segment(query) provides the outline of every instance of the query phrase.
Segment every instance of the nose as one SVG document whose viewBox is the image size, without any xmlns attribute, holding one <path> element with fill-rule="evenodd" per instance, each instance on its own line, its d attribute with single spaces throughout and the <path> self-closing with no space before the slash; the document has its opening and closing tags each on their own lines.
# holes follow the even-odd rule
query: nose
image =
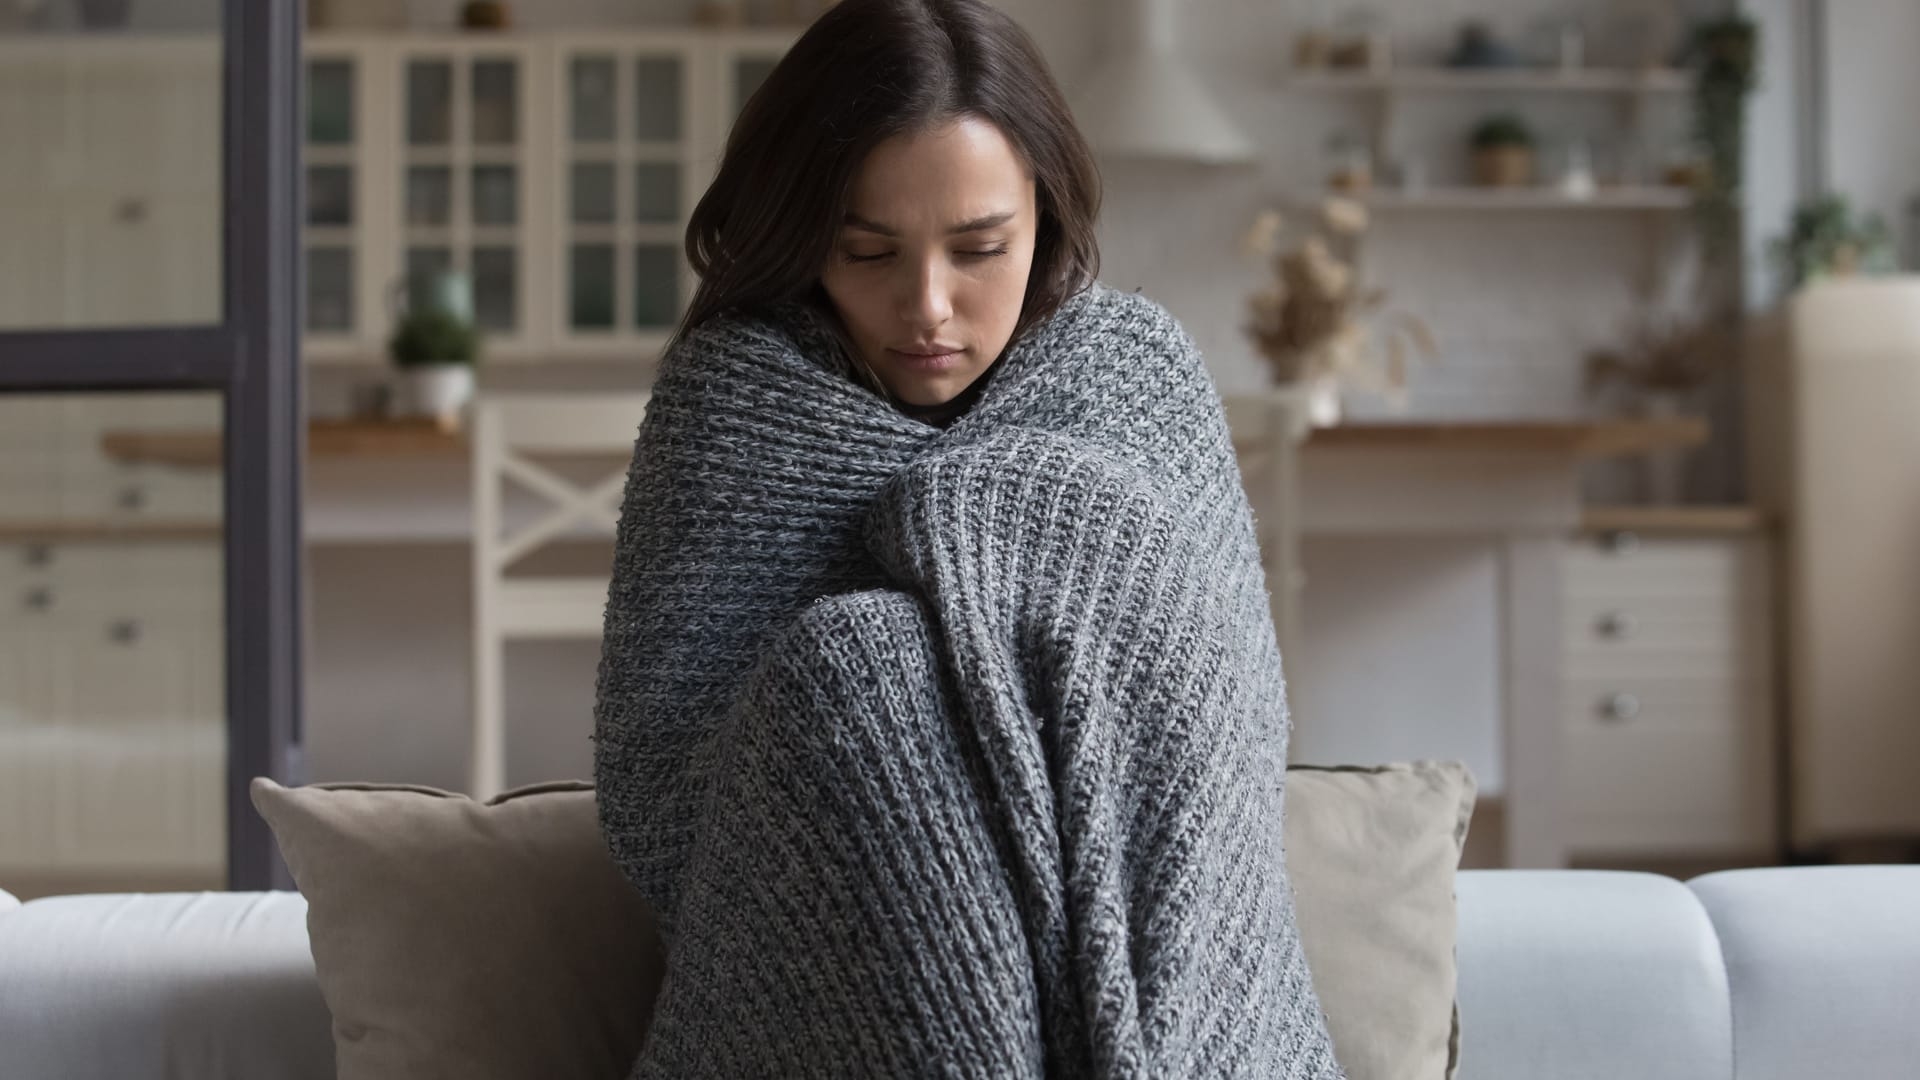
<svg viewBox="0 0 1920 1080">
<path fill-rule="evenodd" d="M 952 316 L 951 292 L 945 268 L 940 258 L 934 257 L 919 262 L 903 284 L 902 317 L 916 332 L 944 325 Z"/>
</svg>

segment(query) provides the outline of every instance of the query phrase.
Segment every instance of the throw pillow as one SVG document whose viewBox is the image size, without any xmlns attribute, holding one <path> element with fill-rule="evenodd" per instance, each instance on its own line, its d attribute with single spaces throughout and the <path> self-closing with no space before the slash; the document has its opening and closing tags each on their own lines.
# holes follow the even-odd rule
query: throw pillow
<svg viewBox="0 0 1920 1080">
<path fill-rule="evenodd" d="M 1374 767 L 1295 767 L 1288 769 L 1284 837 L 1302 941 L 1341 1064 L 1352 1080 L 1453 1077 L 1458 1067 L 1459 1021 L 1455 999 L 1456 873 L 1475 798 L 1475 784 L 1465 765 L 1455 762 L 1418 762 Z"/>
<path fill-rule="evenodd" d="M 575 782 L 541 784 L 504 793 L 485 803 L 430 787 L 328 783 L 290 789 L 258 777 L 251 783 L 252 802 L 273 829 L 290 872 L 309 903 L 308 928 L 320 988 L 333 1018 L 338 1076 L 344 1080 L 419 1078 L 625 1077 L 640 1047 L 665 964 L 649 910 L 615 867 L 600 836 L 591 785 Z"/>
<path fill-rule="evenodd" d="M 251 791 L 309 905 L 309 932 L 321 991 L 333 1015 L 341 1080 L 384 1080 L 389 1077 L 624 1077 L 641 1044 L 666 965 L 646 905 L 616 870 L 601 841 L 590 784 L 564 781 L 509 791 L 483 804 L 439 789 L 409 785 L 321 784 L 291 789 L 257 777 Z M 1304 945 L 1341 1062 L 1352 1080 L 1451 1076 L 1458 1043 L 1454 991 L 1454 873 L 1474 794 L 1463 766 L 1425 762 L 1372 768 L 1290 768 L 1285 823 L 1287 854 Z"/>
</svg>

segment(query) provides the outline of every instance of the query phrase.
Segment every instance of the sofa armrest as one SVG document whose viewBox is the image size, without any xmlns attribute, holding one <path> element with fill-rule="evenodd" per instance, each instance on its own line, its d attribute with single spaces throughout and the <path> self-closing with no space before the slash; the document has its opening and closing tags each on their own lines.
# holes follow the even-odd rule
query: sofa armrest
<svg viewBox="0 0 1920 1080">
<path fill-rule="evenodd" d="M 138 1080 L 182 1077 L 260 1080 L 322 1080 L 335 1074 L 330 1015 L 318 990 L 305 928 L 306 902 L 296 893 L 208 893 L 66 895 L 32 901 L 0 917 L 0 1075 L 12 1080 L 47 1080 L 80 1076 Z"/>
<path fill-rule="evenodd" d="M 1708 914 L 1685 884 L 1657 875 L 1599 871 L 1485 870 L 1458 873 L 1458 994 L 1462 1039 L 1460 1080 L 1504 1080 L 1533 1077 L 1658 1080 L 1726 1080 L 1733 1075 L 1730 1006 L 1724 965 Z"/>
<path fill-rule="evenodd" d="M 1814 1076 L 1882 1077 L 1913 1076 L 1920 1054 L 1920 866 L 1835 866 L 1736 870 L 1706 875 L 1688 882 L 1713 919 L 1726 960 L 1732 994 L 1735 1049 L 1742 1080 L 1781 1080 Z"/>
<path fill-rule="evenodd" d="M 0 915 L 21 908 L 21 902 L 12 894 L 0 888 Z"/>
</svg>

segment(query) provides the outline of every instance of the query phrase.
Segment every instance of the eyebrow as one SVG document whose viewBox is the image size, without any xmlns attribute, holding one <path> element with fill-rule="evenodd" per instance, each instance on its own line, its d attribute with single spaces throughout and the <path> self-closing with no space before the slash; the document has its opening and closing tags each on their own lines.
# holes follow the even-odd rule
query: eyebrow
<svg viewBox="0 0 1920 1080">
<path fill-rule="evenodd" d="M 948 235 L 957 235 L 989 229 L 1006 223 L 1015 216 L 1015 211 L 1005 211 L 960 223 L 949 228 Z M 844 225 L 889 237 L 897 237 L 897 231 L 889 227 L 866 219 L 849 211 L 844 218 Z"/>
</svg>

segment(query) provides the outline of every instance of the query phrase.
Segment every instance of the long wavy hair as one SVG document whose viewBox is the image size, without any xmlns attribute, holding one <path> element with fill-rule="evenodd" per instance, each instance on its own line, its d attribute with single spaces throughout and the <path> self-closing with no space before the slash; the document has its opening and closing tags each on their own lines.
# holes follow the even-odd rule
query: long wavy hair
<svg viewBox="0 0 1920 1080">
<path fill-rule="evenodd" d="M 696 327 L 723 313 L 797 299 L 812 305 L 841 342 L 846 359 L 858 353 L 819 281 L 848 204 L 855 174 L 870 150 L 889 138 L 938 130 L 968 116 L 992 123 L 1007 138 L 1036 184 L 1037 235 L 1029 280 L 1010 344 L 1097 278 L 1099 259 L 1095 232 L 1102 187 L 1095 160 L 1033 40 L 1015 21 L 983 0 L 839 0 L 800 37 L 747 102 L 732 128 L 715 178 L 691 214 L 685 242 L 688 260 L 701 282 L 666 347 L 668 351 Z M 868 371 L 865 381 L 886 396 Z"/>
</svg>

